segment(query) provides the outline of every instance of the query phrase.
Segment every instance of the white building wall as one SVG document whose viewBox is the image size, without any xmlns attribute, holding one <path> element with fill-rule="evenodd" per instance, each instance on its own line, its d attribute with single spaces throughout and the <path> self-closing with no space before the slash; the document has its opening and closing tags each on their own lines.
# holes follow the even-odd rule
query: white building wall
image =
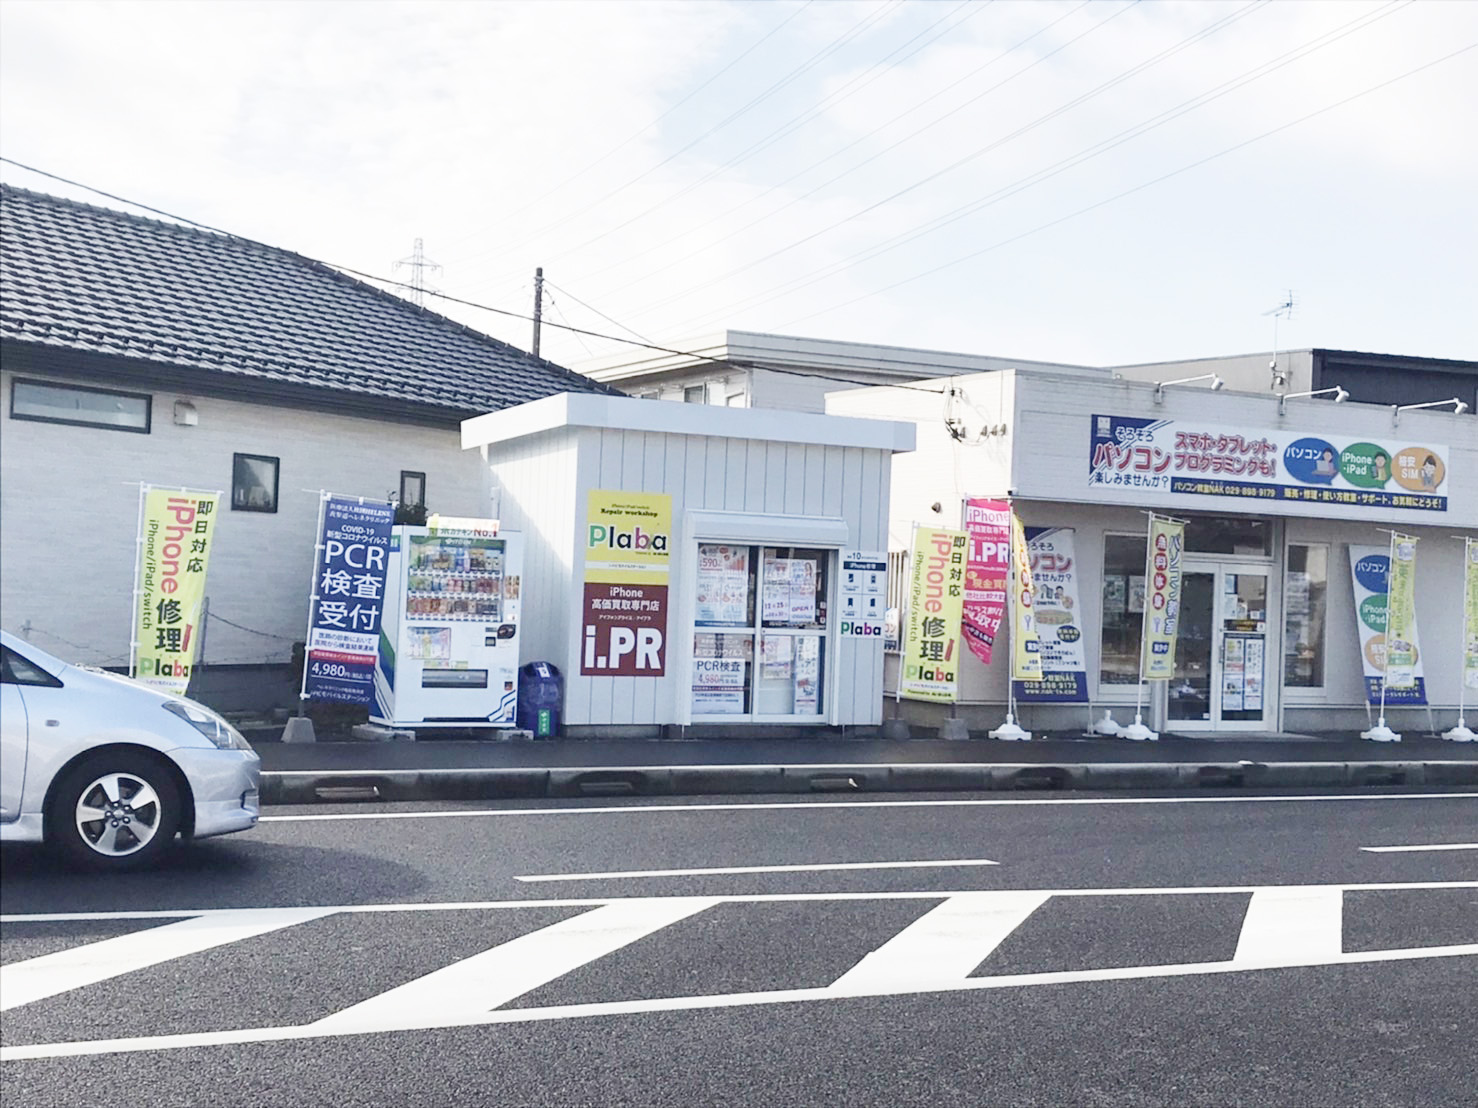
<svg viewBox="0 0 1478 1108">
<path fill-rule="evenodd" d="M 27 625 L 36 644 L 74 662 L 120 666 L 128 663 L 138 517 L 138 482 L 222 491 L 223 499 L 207 579 L 211 615 L 202 659 L 209 665 L 286 661 L 305 633 L 321 490 L 384 499 L 398 491 L 401 470 L 425 471 L 430 509 L 460 516 L 486 513 L 480 461 L 460 449 L 457 430 L 416 427 L 162 391 L 153 392 L 151 434 L 9 419 L 11 373 L 0 378 L 7 405 L 0 442 L 0 610 L 6 629 L 20 633 Z M 231 511 L 229 505 L 234 452 L 279 457 L 279 507 L 276 513 Z M 188 397 L 198 413 L 198 426 L 176 426 L 172 420 L 174 401 Z"/>
</svg>

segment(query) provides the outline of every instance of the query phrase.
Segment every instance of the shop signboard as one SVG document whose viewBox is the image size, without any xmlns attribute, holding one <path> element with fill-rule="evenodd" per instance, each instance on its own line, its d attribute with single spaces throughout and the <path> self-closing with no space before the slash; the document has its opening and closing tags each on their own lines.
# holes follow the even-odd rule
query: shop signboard
<svg viewBox="0 0 1478 1108">
<path fill-rule="evenodd" d="M 324 498 L 310 611 L 302 694 L 306 699 L 368 705 L 374 703 L 376 658 L 379 652 L 389 550 L 395 510 L 390 503 L 329 495 Z"/>
<path fill-rule="evenodd" d="M 964 507 L 964 521 L 969 540 L 963 611 L 963 634 L 966 645 L 985 665 L 990 663 L 993 648 L 1005 612 L 1010 571 L 1011 533 L 1010 529 L 1011 509 L 1008 500 L 966 499 Z"/>
<path fill-rule="evenodd" d="M 1349 549 L 1356 621 L 1360 639 L 1362 664 L 1368 704 L 1377 705 L 1382 702 L 1382 687 L 1387 659 L 1388 587 L 1391 566 L 1390 547 L 1350 545 Z M 1427 703 L 1422 660 L 1414 615 L 1407 640 L 1410 647 L 1410 685 L 1385 684 L 1384 703 L 1388 705 L 1423 705 Z"/>
<path fill-rule="evenodd" d="M 220 494 L 141 486 L 138 568 L 134 599 L 132 675 L 143 684 L 172 694 L 186 693 L 200 641 L 205 578 Z"/>
<path fill-rule="evenodd" d="M 660 677 L 664 674 L 670 561 L 672 507 L 670 494 L 591 489 L 588 494 L 584 555 L 583 631 L 580 674 L 590 676 Z"/>
<path fill-rule="evenodd" d="M 1378 442 L 1337 436 L 1329 438 L 1278 429 L 1221 426 L 1192 419 L 1161 419 L 1105 414 L 1091 415 L 1088 485 L 1122 495 L 1126 503 L 1139 497 L 1190 494 L 1220 500 L 1248 498 L 1266 502 L 1336 505 L 1361 515 L 1375 508 L 1447 513 L 1449 495 L 1447 446 L 1392 439 Z"/>
<path fill-rule="evenodd" d="M 967 538 L 966 532 L 916 527 L 911 560 L 912 569 L 903 650 L 903 668 L 899 695 L 912 699 L 946 703 L 953 702 L 957 694 Z"/>
<path fill-rule="evenodd" d="M 1174 675 L 1181 598 L 1184 522 L 1153 515 L 1150 522 L 1143 609 L 1141 676 L 1143 680 L 1170 680 Z"/>
<path fill-rule="evenodd" d="M 882 642 L 885 621 L 887 574 L 886 554 L 881 551 L 846 551 L 841 554 L 841 577 L 839 585 L 841 612 L 839 631 L 842 637 L 869 638 Z"/>
<path fill-rule="evenodd" d="M 1035 596 L 1033 604 L 1042 668 L 1042 679 L 1016 682 L 1015 693 L 1017 701 L 1044 703 L 1076 703 L 1088 700 L 1087 672 L 1074 546 L 1074 531 L 1069 528 L 1026 528 L 1026 534 Z"/>
<path fill-rule="evenodd" d="M 1031 560 L 1023 527 L 1019 518 L 1013 511 L 1010 518 L 1012 559 L 1012 581 L 1013 593 L 1011 638 L 1012 642 L 1011 678 L 1016 681 L 1041 680 L 1043 673 L 1034 602 L 1034 587 Z"/>
</svg>

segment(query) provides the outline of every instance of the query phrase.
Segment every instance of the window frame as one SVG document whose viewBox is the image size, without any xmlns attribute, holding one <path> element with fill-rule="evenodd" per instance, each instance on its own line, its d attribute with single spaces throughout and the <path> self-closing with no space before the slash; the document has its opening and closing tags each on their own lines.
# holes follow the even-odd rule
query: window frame
<svg viewBox="0 0 1478 1108">
<path fill-rule="evenodd" d="M 69 426 L 74 426 L 129 433 L 150 434 L 152 430 L 152 394 L 72 384 L 17 376 L 12 379 L 10 394 L 9 417 L 14 420 Z M 134 400 L 142 400 L 144 404 L 144 421 L 142 427 L 80 419 L 28 414 L 17 412 L 16 401 L 17 388 L 24 385 L 63 392 L 85 393 Z"/>
<path fill-rule="evenodd" d="M 237 452 L 233 452 L 231 480 L 231 510 L 264 514 L 276 514 L 278 510 L 280 487 L 280 457 Z M 255 506 L 237 503 L 237 480 L 238 466 L 244 461 L 271 462 L 273 475 L 270 504 L 265 506 Z"/>
</svg>

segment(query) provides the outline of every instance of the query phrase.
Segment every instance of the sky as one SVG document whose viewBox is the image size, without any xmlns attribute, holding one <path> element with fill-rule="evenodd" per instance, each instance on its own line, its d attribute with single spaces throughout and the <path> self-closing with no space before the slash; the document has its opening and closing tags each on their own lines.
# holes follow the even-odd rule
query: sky
<svg viewBox="0 0 1478 1108">
<path fill-rule="evenodd" d="M 1478 4 L 1467 0 L 967 0 L 753 0 L 341 3 L 4 0 L 0 15 L 0 180 L 115 208 L 89 188 L 386 280 L 421 283 L 470 305 L 427 294 L 426 305 L 526 350 L 531 346 L 535 267 L 544 268 L 542 355 L 568 366 L 639 350 L 621 339 L 684 350 L 725 330 L 744 330 L 1044 361 L 1109 365 L 1313 347 L 1435 357 L 1478 359 Z M 418 239 L 437 269 L 406 266 Z"/>
</svg>

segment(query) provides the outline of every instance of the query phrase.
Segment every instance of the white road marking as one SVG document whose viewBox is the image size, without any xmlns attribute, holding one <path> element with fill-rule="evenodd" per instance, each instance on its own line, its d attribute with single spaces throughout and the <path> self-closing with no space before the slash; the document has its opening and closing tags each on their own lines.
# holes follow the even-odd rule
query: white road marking
<svg viewBox="0 0 1478 1108">
<path fill-rule="evenodd" d="M 1026 987 L 1040 985 L 1181 977 L 1256 971 L 1261 968 L 1232 961 L 1053 972 L 966 979 L 920 987 L 903 985 L 864 992 L 837 993 L 832 987 L 738 994 L 694 996 L 490 1011 L 439 1026 L 468 1026 L 538 1022 L 590 1017 L 720 1009 L 745 1006 L 852 999 L 862 996 L 892 996 Z M 0 1048 L 0 1062 L 312 1039 L 325 1036 L 318 1023 L 282 1027 L 42 1044 Z M 1352 965 L 1435 958 L 1478 956 L 1478 944 L 1355 952 L 1304 964 L 1306 968 L 1331 965 Z M 331 1034 L 342 1035 L 362 1033 L 346 1028 Z"/>
<path fill-rule="evenodd" d="M 515 880 L 522 882 L 561 882 L 629 878 L 647 878 L 765 873 L 936 868 L 996 866 L 998 862 L 982 859 L 952 860 L 798 864 L 788 865 L 630 871 L 615 871 L 573 874 L 549 874 L 516 876 Z"/>
<path fill-rule="evenodd" d="M 614 902 L 496 946 L 321 1019 L 312 1026 L 325 1035 L 349 1031 L 382 1031 L 459 1025 L 680 920 L 719 903 L 717 898 L 656 898 Z"/>
<path fill-rule="evenodd" d="M 60 951 L 0 967 L 0 1012 L 182 957 L 336 913 L 333 908 L 296 908 L 292 909 L 237 909 L 216 911 L 153 928 Z M 79 916 L 72 919 L 111 918 L 102 916 Z"/>
<path fill-rule="evenodd" d="M 967 807 L 1021 807 L 1087 805 L 1109 806 L 1128 805 L 1382 801 L 1478 799 L 1478 792 L 1395 794 L 1387 793 L 1279 796 L 1100 797 L 1063 798 L 839 801 L 805 801 L 753 803 L 641 804 L 580 807 L 436 810 L 263 815 L 258 822 L 324 822 L 398 819 L 604 815 L 611 814 L 694 813 L 754 810 Z"/>
<path fill-rule="evenodd" d="M 953 895 L 870 953 L 832 984 L 834 992 L 863 994 L 907 983 L 945 983 L 964 979 L 1048 898 L 1048 894 L 1033 892 L 980 892 Z"/>
<path fill-rule="evenodd" d="M 1239 964 L 1264 967 L 1308 964 L 1339 956 L 1342 952 L 1343 892 L 1337 888 L 1284 888 L 1260 888 L 1254 891 L 1245 915 L 1233 961 Z"/>
<path fill-rule="evenodd" d="M 1456 851 L 1478 850 L 1478 843 L 1454 843 L 1452 844 L 1438 844 L 1391 846 L 1361 847 L 1361 851 L 1378 853 L 1418 852 L 1437 851 Z"/>
<path fill-rule="evenodd" d="M 1400 891 L 1446 889 L 1478 889 L 1478 880 L 1398 882 L 1323 885 L 1239 885 L 1191 887 L 1163 887 L 1143 886 L 1119 888 L 1085 887 L 1030 891 L 1051 897 L 1154 896 L 1251 893 L 1262 889 L 1372 891 Z M 457 902 L 413 902 L 326 906 L 304 909 L 329 914 L 486 910 L 589 906 L 596 907 L 627 901 L 661 899 L 648 897 L 632 898 L 608 897 Z M 728 903 L 752 904 L 767 903 L 908 900 L 916 899 L 937 900 L 981 891 L 968 890 L 728 894 L 716 898 Z M 181 909 L 177 910 L 19 914 L 0 915 L 0 924 L 194 917 L 240 913 L 244 909 Z"/>
</svg>

